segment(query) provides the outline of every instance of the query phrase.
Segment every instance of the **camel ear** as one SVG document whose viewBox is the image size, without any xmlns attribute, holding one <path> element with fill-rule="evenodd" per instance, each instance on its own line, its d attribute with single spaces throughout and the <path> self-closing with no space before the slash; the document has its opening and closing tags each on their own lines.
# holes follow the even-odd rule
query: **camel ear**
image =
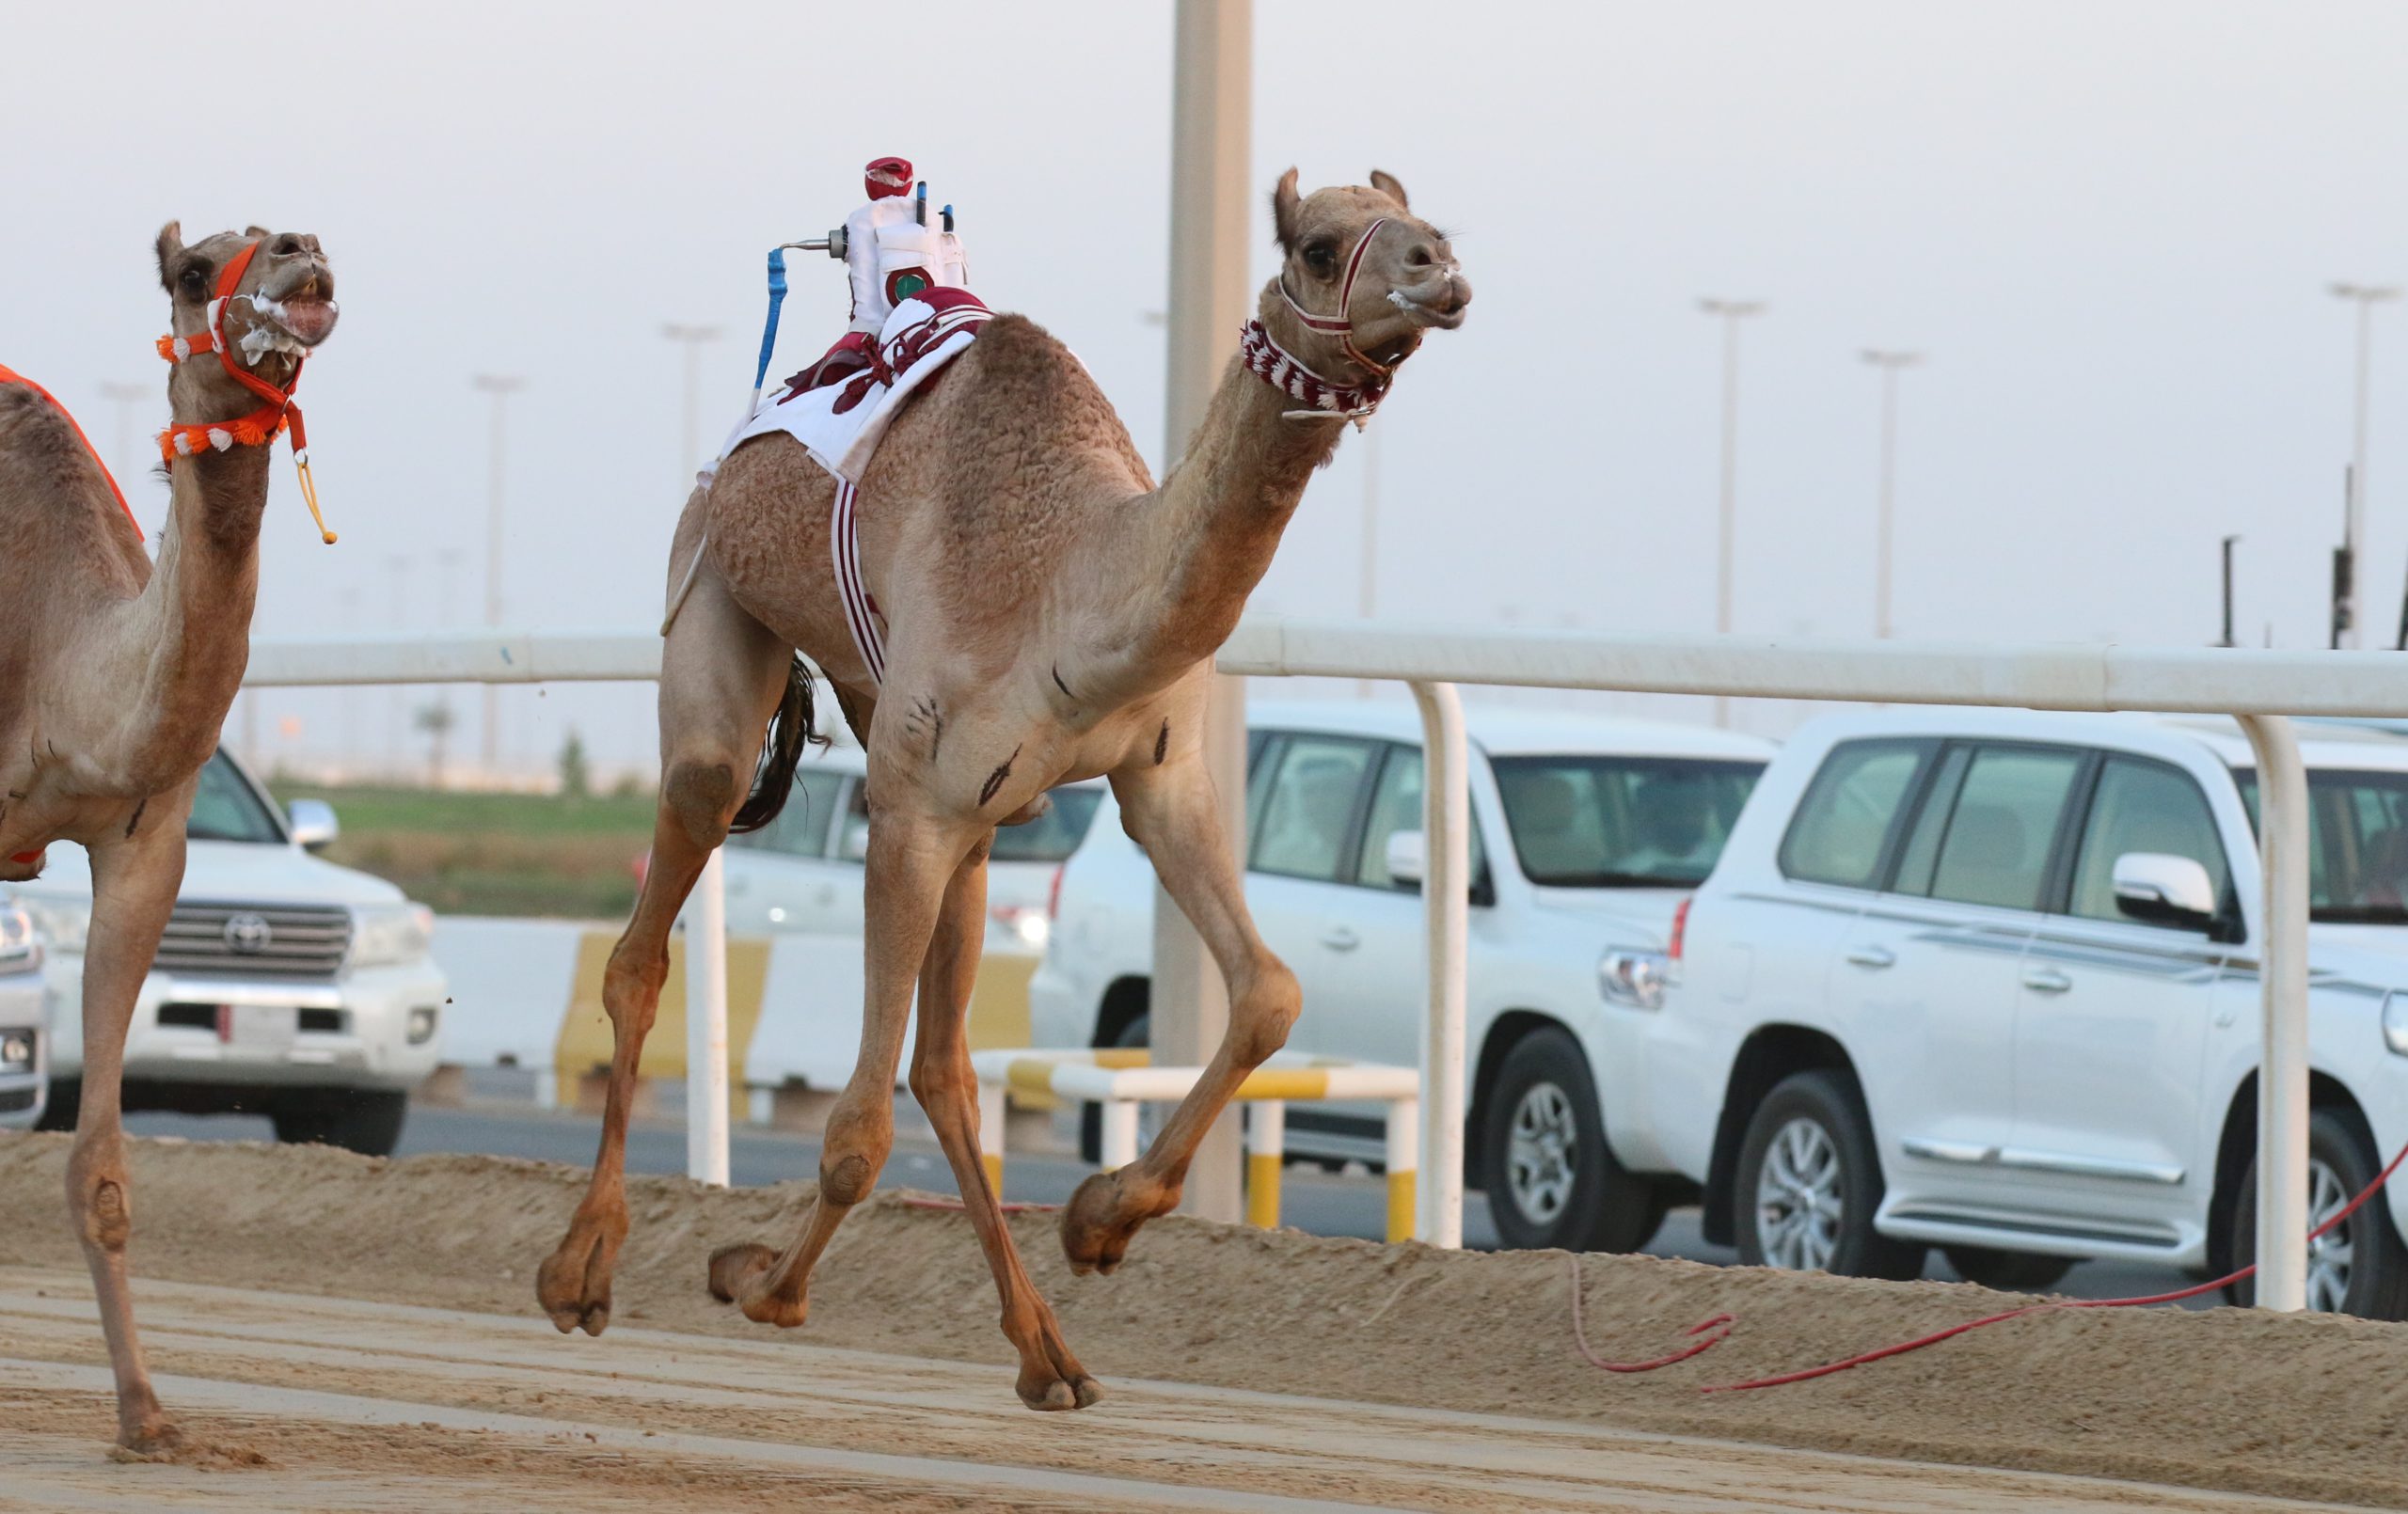
<svg viewBox="0 0 2408 1514">
<path fill-rule="evenodd" d="M 1370 182 L 1372 186 L 1386 194 L 1396 201 L 1400 208 L 1409 210 L 1409 204 L 1405 189 L 1397 179 L 1384 171 L 1374 168 L 1370 174 Z"/>
<path fill-rule="evenodd" d="M 1298 233 L 1301 201 L 1297 187 L 1299 170 L 1291 166 L 1275 183 L 1272 196 L 1275 239 L 1283 249 L 1292 251 L 1295 239 Z"/>
<path fill-rule="evenodd" d="M 185 247 L 181 236 L 181 221 L 170 221 L 164 226 L 158 235 L 155 246 L 162 286 L 172 295 L 174 292 L 173 264 Z"/>
<path fill-rule="evenodd" d="M 272 234 L 269 229 L 254 225 L 246 228 L 245 233 L 246 237 L 256 240 L 263 240 Z"/>
</svg>

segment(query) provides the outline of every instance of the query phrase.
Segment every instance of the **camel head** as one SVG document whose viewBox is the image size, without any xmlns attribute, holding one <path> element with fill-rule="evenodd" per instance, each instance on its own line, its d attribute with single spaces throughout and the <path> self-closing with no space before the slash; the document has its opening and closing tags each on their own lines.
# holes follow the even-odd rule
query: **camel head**
<svg viewBox="0 0 2408 1514">
<path fill-rule="evenodd" d="M 1280 343 L 1333 380 L 1349 371 L 1390 370 L 1415 352 L 1430 328 L 1454 329 L 1463 323 L 1472 292 L 1445 234 L 1411 213 L 1404 188 L 1392 175 L 1373 169 L 1369 186 L 1326 187 L 1301 197 L 1292 166 L 1276 183 L 1272 196 L 1275 237 L 1284 256 L 1279 280 L 1263 293 L 1261 317 Z M 1290 307 L 1290 301 L 1313 316 L 1349 321 L 1352 332 L 1317 330 Z"/>
<path fill-rule="evenodd" d="M 251 227 L 242 233 L 222 232 L 188 245 L 182 241 L 180 224 L 170 221 L 160 232 L 156 246 L 161 279 L 172 301 L 171 334 L 193 338 L 206 332 L 229 266 L 256 243 L 256 250 L 233 280 L 222 316 L 222 330 L 231 360 L 255 377 L 279 388 L 290 388 L 301 357 L 329 336 L 338 319 L 333 278 L 316 236 Z M 220 418 L 254 408 L 257 398 L 214 361 L 177 363 L 169 392 L 178 415 Z"/>
</svg>

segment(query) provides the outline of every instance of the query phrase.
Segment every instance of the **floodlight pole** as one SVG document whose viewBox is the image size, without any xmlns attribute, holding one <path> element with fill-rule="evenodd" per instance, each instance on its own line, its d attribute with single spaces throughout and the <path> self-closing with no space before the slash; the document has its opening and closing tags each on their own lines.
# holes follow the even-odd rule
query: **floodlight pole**
<svg viewBox="0 0 2408 1514">
<path fill-rule="evenodd" d="M 1700 310 L 1721 319 L 1723 329 L 1720 462 L 1717 568 L 1716 630 L 1727 636 L 1734 628 L 1735 497 L 1735 458 L 1738 395 L 1738 323 L 1766 309 L 1762 300 L 1731 300 L 1710 297 L 1699 300 Z M 1715 697 L 1715 724 L 1728 726 L 1729 702 L 1726 696 Z"/>
<path fill-rule="evenodd" d="M 1893 604 L 1897 375 L 1901 370 L 1922 361 L 1922 355 L 1909 351 L 1865 349 L 1861 352 L 1861 360 L 1880 371 L 1882 384 L 1879 482 L 1877 528 L 1875 637 L 1885 640 L 1893 636 Z"/>
<path fill-rule="evenodd" d="M 2353 459 L 2348 477 L 2344 549 L 2349 565 L 2343 607 L 2343 624 L 2337 628 L 2336 646 L 2353 650 L 2365 645 L 2363 605 L 2366 479 L 2372 307 L 2399 298 L 2400 291 L 2397 286 L 2368 286 L 2337 281 L 2330 286 L 2332 295 L 2356 304 Z"/>
<path fill-rule="evenodd" d="M 1247 274 L 1252 34 L 1250 0 L 1178 0 L 1175 18 L 1165 473 L 1174 467 L 1201 421 L 1250 305 Z M 1163 1065 L 1200 1065 L 1209 1060 L 1226 1035 L 1228 1013 L 1226 986 L 1192 925 L 1157 883 L 1149 1022 L 1151 1049 Z M 1245 724 L 1243 679 L 1215 677 L 1203 733 L 1205 763 L 1217 792 L 1223 826 L 1239 862 L 1244 855 Z M 1239 1124 L 1234 1109 L 1223 1112 L 1199 1146 L 1184 1185 L 1181 1211 L 1232 1223 L 1243 1220 Z"/>
<path fill-rule="evenodd" d="M 490 420 L 487 542 L 485 571 L 485 625 L 497 629 L 502 623 L 501 564 L 503 554 L 503 521 L 506 402 L 509 395 L 526 387 L 524 377 L 480 373 L 473 380 L 475 388 L 492 397 Z M 488 683 L 483 686 L 481 733 L 485 782 L 493 782 L 499 767 L 499 685 Z"/>
</svg>

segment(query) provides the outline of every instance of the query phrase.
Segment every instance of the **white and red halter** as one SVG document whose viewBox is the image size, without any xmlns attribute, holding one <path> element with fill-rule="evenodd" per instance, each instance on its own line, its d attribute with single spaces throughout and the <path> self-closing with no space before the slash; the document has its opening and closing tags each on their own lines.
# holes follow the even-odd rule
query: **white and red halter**
<svg viewBox="0 0 2408 1514">
<path fill-rule="evenodd" d="M 1258 318 L 1242 327 L 1241 356 L 1246 367 L 1289 398 L 1299 402 L 1307 408 L 1283 413 L 1290 419 L 1349 418 L 1359 427 L 1373 414 L 1388 390 L 1393 365 L 1381 364 L 1359 350 L 1354 342 L 1350 303 L 1355 281 L 1371 240 L 1390 218 L 1374 218 L 1358 240 L 1349 257 L 1339 290 L 1337 316 L 1323 316 L 1308 310 L 1290 292 L 1284 268 L 1277 282 L 1280 295 L 1302 324 L 1316 332 L 1337 335 L 1344 355 L 1370 376 L 1358 385 L 1343 385 L 1329 380 L 1280 346 Z"/>
<path fill-rule="evenodd" d="M 225 312 L 232 298 L 244 298 L 257 309 L 271 303 L 254 295 L 238 295 L 235 288 L 261 244 L 255 239 L 228 261 L 218 277 L 203 331 L 185 338 L 171 333 L 157 339 L 158 355 L 172 365 L 182 363 L 200 354 L 215 352 L 226 373 L 265 402 L 257 409 L 227 421 L 198 424 L 171 424 L 157 436 L 165 463 L 211 449 L 224 451 L 234 446 L 264 446 L 289 430 L 302 494 L 325 544 L 332 544 L 338 537 L 325 527 L 309 465 L 304 418 L 293 397 L 307 355 L 295 352 L 293 378 L 282 389 L 249 372 L 238 362 L 224 332 Z M 249 337 L 244 342 L 246 361 L 256 358 Z"/>
</svg>

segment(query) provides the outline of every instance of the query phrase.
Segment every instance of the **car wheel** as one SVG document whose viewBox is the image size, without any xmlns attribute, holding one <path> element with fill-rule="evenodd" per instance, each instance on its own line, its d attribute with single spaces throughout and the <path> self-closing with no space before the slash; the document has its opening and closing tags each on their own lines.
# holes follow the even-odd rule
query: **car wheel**
<svg viewBox="0 0 2408 1514">
<path fill-rule="evenodd" d="M 1542 1029 L 1523 1038 L 1510 1049 L 1482 1100 L 1485 1110 L 1481 1178 L 1498 1236 L 1508 1248 L 1617 1253 L 1636 1251 L 1652 1238 L 1663 1218 L 1664 1203 L 1658 1187 L 1623 1167 L 1606 1143 L 1599 1104 L 1586 1058 L 1577 1042 L 1560 1029 Z"/>
<path fill-rule="evenodd" d="M 2340 1312 L 2381 1320 L 2408 1319 L 2408 1254 L 2392 1221 L 2386 1193 L 2378 1192 L 2332 1233 L 2308 1243 L 2306 1307 L 2313 1311 Z M 2313 1110 L 2308 1123 L 2310 1229 L 2321 1225 L 2372 1182 L 2380 1170 L 2369 1130 L 2355 1111 L 2329 1107 Z M 2248 1267 L 2256 1258 L 2258 1162 L 2253 1159 L 2243 1175 L 2235 1207 L 2230 1245 L 2236 1268 Z M 2245 1307 L 2254 1302 L 2254 1279 L 2244 1279 L 2226 1289 L 2233 1301 Z"/>
<path fill-rule="evenodd" d="M 2004 1291 L 2041 1291 L 2055 1285 L 2075 1264 L 2075 1258 L 1956 1244 L 1942 1249 L 1950 1267 L 1965 1281 Z"/>
<path fill-rule="evenodd" d="M 1101 1105 L 1088 1101 L 1081 1106 L 1079 1141 L 1081 1159 L 1092 1165 L 1101 1161 Z M 1149 1015 L 1140 1014 L 1124 1028 L 1112 1044 L 1115 1049 L 1145 1049 L 1150 1045 Z M 1140 1117 L 1138 1149 L 1142 1153 L 1149 1145 L 1153 1130 L 1160 1122 L 1156 1105 L 1140 1105 Z"/>
<path fill-rule="evenodd" d="M 280 1102 L 272 1111 L 272 1119 L 279 1143 L 325 1144 L 372 1156 L 389 1156 L 397 1145 L 406 1117 L 407 1095 L 402 1091 L 373 1090 L 336 1093 Z"/>
<path fill-rule="evenodd" d="M 1734 1186 L 1735 1229 L 1743 1264 L 1896 1280 L 1919 1278 L 1928 1248 L 1883 1237 L 1872 1224 L 1884 1191 L 1870 1120 L 1854 1077 L 1843 1071 L 1821 1069 L 1793 1075 L 1776 1086 L 1755 1111 L 1745 1134 Z"/>
</svg>

